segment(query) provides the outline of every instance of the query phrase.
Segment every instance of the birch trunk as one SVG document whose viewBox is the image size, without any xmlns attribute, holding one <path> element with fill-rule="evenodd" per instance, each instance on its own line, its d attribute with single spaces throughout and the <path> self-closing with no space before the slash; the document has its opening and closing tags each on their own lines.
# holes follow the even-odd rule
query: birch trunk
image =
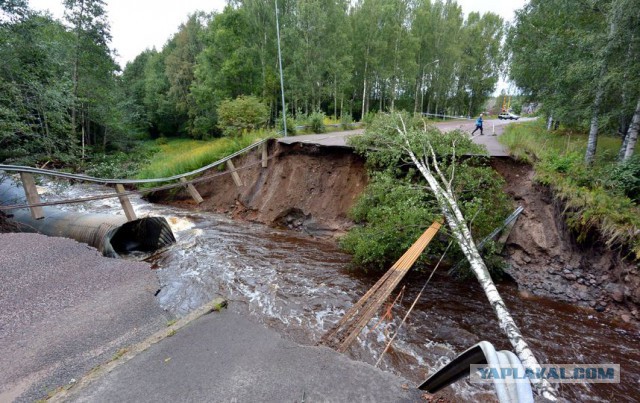
<svg viewBox="0 0 640 403">
<path fill-rule="evenodd" d="M 585 157 L 585 162 L 590 165 L 594 162 L 597 145 L 598 124 L 600 108 L 604 96 L 605 88 L 605 78 L 608 67 L 608 60 L 613 48 L 614 43 L 614 39 L 617 33 L 616 17 L 619 11 L 616 11 L 612 17 L 612 21 L 610 23 L 610 28 L 607 39 L 607 43 L 603 51 L 601 60 L 602 64 L 600 69 L 594 102 L 592 108 L 592 114 L 591 124 Z"/>
<path fill-rule="evenodd" d="M 640 100 L 639 98 L 633 117 L 632 121 L 627 132 L 626 141 L 627 142 L 624 156 L 623 161 L 628 160 L 634 153 L 640 127 Z"/>
<path fill-rule="evenodd" d="M 363 78 L 363 88 L 362 103 L 361 120 L 363 120 L 365 116 L 366 112 L 366 107 L 367 87 L 367 83 L 368 63 L 369 47 L 367 47 L 365 58 L 365 62 Z"/>
<path fill-rule="evenodd" d="M 447 181 L 437 165 L 435 155 L 432 150 L 433 167 L 440 179 L 439 181 L 434 174 L 428 161 L 429 155 L 423 155 L 423 160 L 419 160 L 411 149 L 405 129 L 398 128 L 398 131 L 403 138 L 406 145 L 405 149 L 408 153 L 412 161 L 426 180 L 434 194 L 453 236 L 457 242 L 471 266 L 473 272 L 483 289 L 491 306 L 494 310 L 501 328 L 513 346 L 515 353 L 526 367 L 534 370 L 541 367 L 530 349 L 502 299 L 475 244 L 464 217 L 457 204 L 451 185 L 452 179 Z M 556 401 L 555 390 L 547 380 L 531 379 L 533 385 L 541 396 L 552 401 Z"/>
<path fill-rule="evenodd" d="M 599 83 L 597 90 L 596 96 L 593 105 L 592 117 L 591 122 L 587 146 L 585 157 L 585 162 L 590 165 L 594 162 L 597 145 L 598 126 L 600 106 L 602 101 L 604 90 L 603 86 Z"/>
</svg>

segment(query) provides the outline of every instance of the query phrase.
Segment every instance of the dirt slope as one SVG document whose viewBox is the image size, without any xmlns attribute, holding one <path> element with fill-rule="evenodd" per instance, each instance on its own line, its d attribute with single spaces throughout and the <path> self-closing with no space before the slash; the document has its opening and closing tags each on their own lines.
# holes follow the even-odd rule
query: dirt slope
<svg viewBox="0 0 640 403">
<path fill-rule="evenodd" d="M 195 186 L 206 201 L 198 207 L 205 210 L 231 214 L 237 218 L 304 231 L 313 235 L 330 236 L 341 234 L 353 224 L 347 216 L 355 201 L 365 188 L 367 183 L 367 177 L 363 159 L 346 148 L 330 148 L 299 144 L 287 145 L 271 141 L 269 145 L 269 159 L 267 168 L 262 168 L 260 163 L 260 153 L 256 152 L 238 158 L 233 162 L 236 168 L 253 164 L 250 168 L 238 170 L 243 186 L 237 188 L 230 175 L 222 175 Z M 176 196 L 183 203 L 192 204 L 185 191 Z"/>
<path fill-rule="evenodd" d="M 524 210 L 517 222 L 507 244 L 508 260 L 510 264 L 509 274 L 515 279 L 521 289 L 536 295 L 544 296 L 578 305 L 612 313 L 627 322 L 640 319 L 640 279 L 637 266 L 622 259 L 619 252 L 609 250 L 597 239 L 579 245 L 564 224 L 561 202 L 555 199 L 548 188 L 535 184 L 533 170 L 530 166 L 519 164 L 509 159 L 494 159 L 492 166 L 507 180 L 506 190 L 518 204 L 523 206 Z"/>
</svg>

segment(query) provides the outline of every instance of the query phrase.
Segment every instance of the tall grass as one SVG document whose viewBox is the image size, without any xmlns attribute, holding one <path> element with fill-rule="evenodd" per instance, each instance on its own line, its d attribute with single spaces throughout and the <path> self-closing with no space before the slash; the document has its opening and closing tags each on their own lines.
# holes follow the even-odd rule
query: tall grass
<svg viewBox="0 0 640 403">
<path fill-rule="evenodd" d="M 578 240 L 583 240 L 595 230 L 602 236 L 609 247 L 627 246 L 636 259 L 640 259 L 640 207 L 617 187 L 612 176 L 617 163 L 616 158 L 621 143 L 620 139 L 608 136 L 599 136 L 596 158 L 593 166 L 586 166 L 583 161 L 587 142 L 587 135 L 566 130 L 555 132 L 548 132 L 540 121 L 507 126 L 504 135 L 499 138 L 516 158 L 532 164 L 536 172 L 536 180 L 540 183 L 550 186 L 558 197 L 564 201 L 567 224 L 578 234 Z"/>
<path fill-rule="evenodd" d="M 244 135 L 238 138 L 231 138 L 225 137 L 205 141 L 188 139 L 169 139 L 159 143 L 160 152 L 154 155 L 147 166 L 140 170 L 137 177 L 141 179 L 146 179 L 172 176 L 192 171 L 219 160 L 260 140 L 269 137 L 275 137 L 275 133 L 264 131 L 255 131 Z"/>
</svg>

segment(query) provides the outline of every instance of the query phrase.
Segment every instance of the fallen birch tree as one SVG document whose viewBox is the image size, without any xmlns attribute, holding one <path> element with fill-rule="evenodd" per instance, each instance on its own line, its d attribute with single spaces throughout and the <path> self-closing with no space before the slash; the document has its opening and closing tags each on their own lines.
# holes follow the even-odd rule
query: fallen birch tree
<svg viewBox="0 0 640 403">
<path fill-rule="evenodd" d="M 407 125 L 408 116 L 400 113 L 396 113 L 388 116 L 386 129 L 379 132 L 366 132 L 362 140 L 358 141 L 356 148 L 362 150 L 364 146 L 373 151 L 367 153 L 367 157 L 390 159 L 396 158 L 400 162 L 409 157 L 410 161 L 419 171 L 435 197 L 450 230 L 451 235 L 459 246 L 469 263 L 472 271 L 483 289 L 497 317 L 499 325 L 511 343 L 515 352 L 525 367 L 535 370 L 541 367 L 509 312 L 494 283 L 473 239 L 467 223 L 456 200 L 454 185 L 458 142 L 462 143 L 465 153 L 482 153 L 481 149 L 463 136 L 451 136 L 445 133 L 434 136 L 427 133 L 431 130 L 423 120 L 421 128 L 415 127 L 415 119 L 412 127 Z M 555 390 L 547 380 L 532 379 L 532 384 L 541 396 L 552 401 L 557 400 Z M 442 169 L 440 160 L 449 159 L 446 169 Z"/>
</svg>

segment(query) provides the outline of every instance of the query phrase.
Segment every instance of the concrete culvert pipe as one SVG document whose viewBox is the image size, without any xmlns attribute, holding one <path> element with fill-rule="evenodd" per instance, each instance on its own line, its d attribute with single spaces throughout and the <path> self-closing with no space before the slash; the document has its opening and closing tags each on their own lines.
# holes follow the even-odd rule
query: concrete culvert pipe
<svg viewBox="0 0 640 403">
<path fill-rule="evenodd" d="M 31 215 L 29 209 L 21 209 L 4 211 L 8 220 L 16 227 L 18 232 L 33 232 L 51 236 L 66 237 L 93 246 L 105 256 L 114 258 L 134 252 L 152 252 L 175 243 L 175 238 L 167 221 L 164 217 L 147 217 L 128 222 L 124 216 L 69 212 L 52 207 L 43 207 L 44 218 L 36 220 Z M 7 178 L 0 178 L 0 205 L 26 204 L 26 200 L 22 188 L 11 180 Z"/>
</svg>

